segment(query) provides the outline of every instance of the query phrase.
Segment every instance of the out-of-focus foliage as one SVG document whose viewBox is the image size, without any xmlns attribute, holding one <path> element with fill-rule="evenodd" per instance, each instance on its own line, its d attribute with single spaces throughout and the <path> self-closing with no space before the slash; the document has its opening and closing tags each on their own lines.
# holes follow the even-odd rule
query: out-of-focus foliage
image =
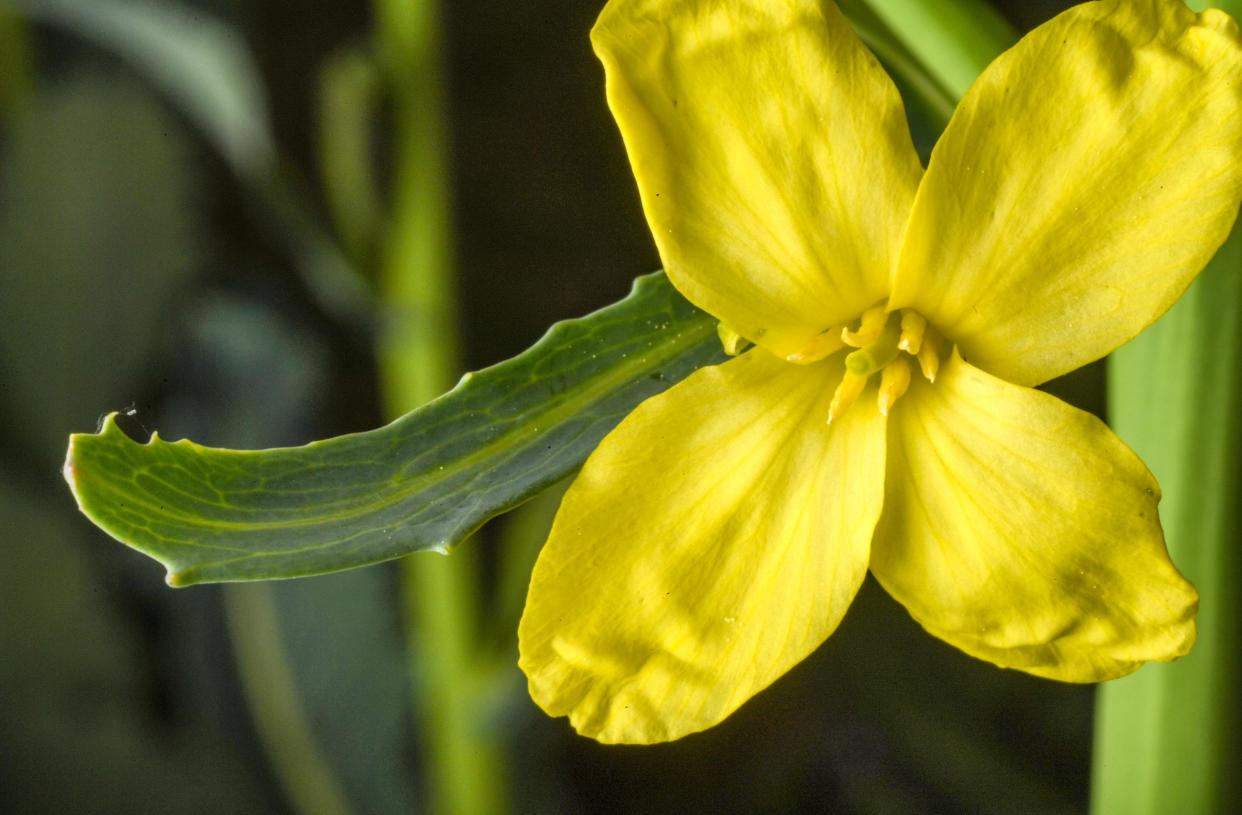
<svg viewBox="0 0 1242 815">
<path fill-rule="evenodd" d="M 9 418 L 22 428 L 20 443 L 42 451 L 41 466 L 55 465 L 48 452 L 59 445 L 66 424 L 93 424 L 102 405 L 125 405 L 158 340 L 171 298 L 185 285 L 199 251 L 201 220 L 193 204 L 194 173 L 186 166 L 189 150 L 178 124 L 130 79 L 74 73 L 51 84 L 12 118 L 0 156 L 0 246 L 4 247 L 4 297 L 0 299 L 0 361 Z"/>
<path fill-rule="evenodd" d="M 256 776 L 236 742 L 217 719 L 221 700 L 199 697 L 192 687 L 192 677 L 168 678 L 152 664 L 137 608 L 115 603 L 116 578 L 108 579 L 86 549 L 92 535 L 10 482 L 0 483 L 0 512 L 7 540 L 0 558 L 0 591 L 5 609 L 0 618 L 0 684 L 4 689 L 4 704 L 0 708 L 0 737 L 5 757 L 0 773 L 0 802 L 8 812 L 199 812 L 206 801 L 214 811 L 259 812 L 266 803 Z M 193 628 L 192 609 L 180 609 L 168 623 L 188 634 Z M 175 701 L 183 717 L 169 722 L 160 714 L 163 700 Z M 172 660 L 177 649 L 171 646 L 161 659 Z M 181 661 L 182 671 L 195 665 L 193 658 Z"/>
<path fill-rule="evenodd" d="M 195 652 L 182 652 L 176 641 L 200 628 L 201 602 L 163 608 L 162 599 L 128 592 L 122 566 L 98 561 L 96 532 L 71 514 L 49 482 L 65 423 L 94 423 L 100 400 L 124 406 L 149 374 L 152 351 L 170 340 L 165 319 L 171 299 L 185 289 L 196 258 L 203 225 L 192 202 L 196 175 L 187 167 L 190 148 L 178 123 L 126 75 L 70 72 L 47 82 L 5 119 L 0 134 L 0 409 L 6 422 L 0 445 L 0 606 L 0 751 L 0 808 L 7 811 L 194 812 L 207 803 L 228 811 L 258 811 L 267 797 L 224 713 L 238 708 L 218 687 L 202 688 Z"/>
<path fill-rule="evenodd" d="M 238 32 L 211 17 L 195 12 L 193 6 L 144 0 L 12 0 L 34 19 L 58 25 L 125 59 L 172 98 L 238 171 L 244 174 L 261 173 L 275 158 L 267 113 L 267 104 L 256 65 Z"/>
</svg>

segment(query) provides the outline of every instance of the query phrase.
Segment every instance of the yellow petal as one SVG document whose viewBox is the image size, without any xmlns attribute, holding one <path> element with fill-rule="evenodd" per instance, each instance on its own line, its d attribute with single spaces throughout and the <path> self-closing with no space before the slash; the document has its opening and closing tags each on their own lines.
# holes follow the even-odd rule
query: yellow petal
<svg viewBox="0 0 1242 815">
<path fill-rule="evenodd" d="M 611 0 L 591 35 L 606 70 L 608 100 L 624 138 L 654 238 L 671 281 L 693 302 L 781 357 L 796 353 L 824 329 L 845 322 L 887 295 L 896 252 L 922 170 L 910 139 L 900 98 L 890 79 L 849 28 L 834 4 L 809 0 Z"/>
<path fill-rule="evenodd" d="M 552 716 L 567 715 L 578 732 L 604 742 L 648 743 L 674 739 L 717 723 L 815 649 L 835 629 L 866 573 L 870 539 L 882 505 L 885 428 L 872 404 L 858 405 L 829 429 L 825 421 L 831 394 L 842 370 L 839 359 L 808 366 L 791 365 L 755 349 L 718 367 L 703 369 L 665 393 L 643 403 L 602 442 L 568 491 L 534 572 L 519 632 L 520 659 L 533 699 Z"/>
<path fill-rule="evenodd" d="M 885 508 L 873 546 L 872 570 L 881 583 L 927 630 L 972 655 L 999 665 L 1065 681 L 1097 681 L 1124 675 L 1148 660 L 1169 660 L 1185 654 L 1193 643 L 1197 593 L 1169 562 L 1157 514 L 1158 486 L 1143 464 L 1102 422 L 1047 395 L 993 377 L 952 355 L 934 385 L 917 381 L 889 417 L 889 470 Z"/>
<path fill-rule="evenodd" d="M 912 306 L 959 346 L 970 362 L 1018 384 L 1038 384 L 1101 357 L 1139 333 L 1173 303 L 1226 237 L 1242 196 L 1242 53 L 1234 22 L 1219 10 L 1196 16 L 1178 0 L 1113 0 L 1076 6 L 1034 31 L 989 67 L 966 95 L 935 149 L 913 210 L 890 307 Z"/>
</svg>

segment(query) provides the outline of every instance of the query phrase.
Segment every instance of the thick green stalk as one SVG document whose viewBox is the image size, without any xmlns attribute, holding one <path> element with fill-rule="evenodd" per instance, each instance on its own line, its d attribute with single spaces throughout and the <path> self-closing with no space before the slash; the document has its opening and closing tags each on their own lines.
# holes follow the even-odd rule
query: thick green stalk
<svg viewBox="0 0 1242 815">
<path fill-rule="evenodd" d="M 379 356 L 387 409 L 393 418 L 437 396 L 451 386 L 459 368 L 444 141 L 438 10 L 435 0 L 376 0 L 379 48 L 393 102 L 394 158 L 393 196 L 380 275 L 384 313 Z M 478 675 L 479 565 L 476 555 L 463 549 L 447 559 L 421 553 L 404 559 L 401 570 L 414 702 L 427 759 L 433 811 L 444 814 L 497 813 L 505 809 L 501 744 L 481 721 L 478 688 L 485 683 Z"/>
<path fill-rule="evenodd" d="M 376 0 L 380 53 L 393 105 L 394 145 L 391 214 L 387 229 L 381 280 L 384 313 L 380 359 L 390 412 L 397 416 L 440 394 L 455 381 L 460 369 L 456 324 L 456 305 L 444 141 L 444 113 L 438 36 L 439 16 L 435 0 Z"/>
<path fill-rule="evenodd" d="M 327 205 L 340 238 L 356 268 L 369 270 L 382 207 L 372 164 L 372 150 L 380 92 L 379 79 L 373 57 L 361 47 L 344 49 L 332 57 L 321 70 L 319 88 L 319 105 L 317 122 L 319 166 Z"/>
</svg>

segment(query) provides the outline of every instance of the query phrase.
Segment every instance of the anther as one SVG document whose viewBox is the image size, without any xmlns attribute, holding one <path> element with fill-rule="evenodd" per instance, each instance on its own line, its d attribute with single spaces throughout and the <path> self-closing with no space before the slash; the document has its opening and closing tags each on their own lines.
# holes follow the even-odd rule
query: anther
<svg viewBox="0 0 1242 815">
<path fill-rule="evenodd" d="M 736 356 L 746 349 L 751 344 L 742 335 L 723 322 L 719 322 L 717 328 L 717 332 L 725 353 L 730 356 Z"/>
<path fill-rule="evenodd" d="M 860 328 L 856 331 L 850 331 L 848 326 L 841 329 L 841 338 L 845 344 L 855 348 L 862 348 L 874 342 L 884 330 L 887 322 L 888 315 L 884 305 L 878 305 L 863 312 L 860 319 Z"/>
<path fill-rule="evenodd" d="M 845 344 L 841 337 L 841 331 L 833 329 L 829 330 L 818 335 L 806 346 L 800 350 L 786 357 L 787 361 L 797 364 L 810 364 L 821 360 L 841 349 Z"/>
<path fill-rule="evenodd" d="M 899 356 L 883 369 L 877 398 L 879 411 L 883 416 L 888 416 L 890 409 L 905 393 L 909 386 L 911 378 L 911 366 L 905 357 Z"/>
<path fill-rule="evenodd" d="M 911 310 L 903 310 L 901 318 L 901 334 L 898 346 L 900 350 L 912 355 L 917 355 L 920 350 L 927 325 L 926 319 L 916 312 Z"/>
<path fill-rule="evenodd" d="M 861 376 L 847 369 L 834 394 L 830 407 L 827 421 L 830 424 L 846 412 L 858 398 L 865 387 L 868 380 L 868 376 Z"/>
<path fill-rule="evenodd" d="M 922 344 L 917 356 L 923 376 L 930 382 L 934 382 L 938 373 L 940 360 L 940 337 L 932 330 L 927 330 L 924 336 Z"/>
</svg>

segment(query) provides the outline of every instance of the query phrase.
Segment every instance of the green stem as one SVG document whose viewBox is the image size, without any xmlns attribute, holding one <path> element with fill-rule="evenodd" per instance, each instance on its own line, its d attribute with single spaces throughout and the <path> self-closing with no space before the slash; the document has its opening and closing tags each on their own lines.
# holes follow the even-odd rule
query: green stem
<svg viewBox="0 0 1242 815">
<path fill-rule="evenodd" d="M 305 815 L 347 815 L 350 811 L 346 797 L 335 781 L 330 765 L 319 751 L 312 731 L 299 702 L 299 692 L 285 653 L 271 587 L 261 583 L 224 586 L 225 611 L 239 675 L 257 732 L 284 790 L 296 811 Z"/>
<path fill-rule="evenodd" d="M 444 142 L 438 11 L 434 0 L 376 0 L 379 46 L 392 97 L 395 134 L 393 197 L 380 278 L 385 312 L 379 355 L 388 413 L 395 417 L 433 398 L 450 387 L 459 369 Z M 463 550 L 445 559 L 426 554 L 405 558 L 401 570 L 414 704 L 428 756 L 433 811 L 441 813 L 496 813 L 504 811 L 502 746 L 484 724 L 479 694 L 485 683 L 474 643 L 478 642 L 480 569 L 476 554 Z"/>
<path fill-rule="evenodd" d="M 320 71 L 318 118 L 318 146 L 319 166 L 327 205 L 337 230 L 354 266 L 364 270 L 372 267 L 372 253 L 382 207 L 372 164 L 372 148 L 380 90 L 376 67 L 370 54 L 361 48 L 348 48 L 331 57 Z"/>
<path fill-rule="evenodd" d="M 439 24 L 435 0 L 376 0 L 381 54 L 392 98 L 394 133 L 393 197 L 381 273 L 384 308 L 380 358 L 390 414 L 399 415 L 441 394 L 454 381 L 460 370 L 456 323 L 456 308 L 443 129 L 443 105 L 437 32 Z"/>
</svg>

